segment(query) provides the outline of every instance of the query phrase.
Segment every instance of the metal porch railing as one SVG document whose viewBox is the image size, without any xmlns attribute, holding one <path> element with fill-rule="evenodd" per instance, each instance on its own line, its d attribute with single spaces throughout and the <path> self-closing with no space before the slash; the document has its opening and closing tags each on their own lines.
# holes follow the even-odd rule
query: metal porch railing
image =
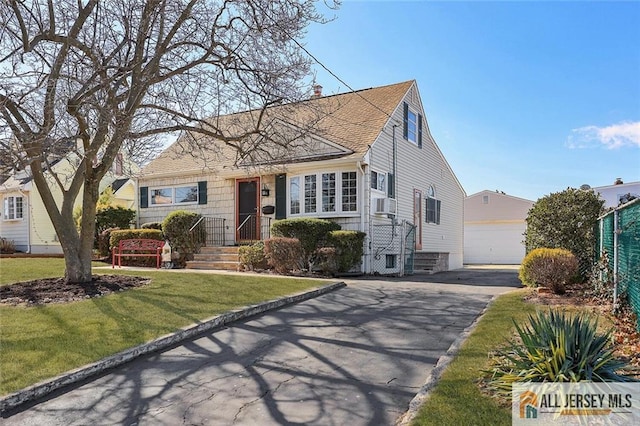
<svg viewBox="0 0 640 426">
<path fill-rule="evenodd" d="M 249 214 L 238 227 L 236 230 L 238 242 L 251 243 L 270 238 L 270 234 L 271 218 L 269 217 L 261 216 L 257 214 Z"/>
</svg>

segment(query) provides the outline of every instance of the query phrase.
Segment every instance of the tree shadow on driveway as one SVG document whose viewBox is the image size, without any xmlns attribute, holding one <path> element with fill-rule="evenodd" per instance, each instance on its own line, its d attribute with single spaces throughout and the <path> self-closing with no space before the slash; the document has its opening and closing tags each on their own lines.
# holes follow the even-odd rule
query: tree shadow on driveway
<svg viewBox="0 0 640 426">
<path fill-rule="evenodd" d="M 490 299 L 491 295 L 449 291 L 420 282 L 362 280 L 356 284 L 329 294 L 240 322 L 221 330 L 207 333 L 162 352 L 141 358 L 112 372 L 41 403 L 4 420 L 9 424 L 194 424 L 218 425 L 239 424 L 378 425 L 391 424 L 403 413 L 433 367 L 459 334 L 472 323 Z"/>
</svg>

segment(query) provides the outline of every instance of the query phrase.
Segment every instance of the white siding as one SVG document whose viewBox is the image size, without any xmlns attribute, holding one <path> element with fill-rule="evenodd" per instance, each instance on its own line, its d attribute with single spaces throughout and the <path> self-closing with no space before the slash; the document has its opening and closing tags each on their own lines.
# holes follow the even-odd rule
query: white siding
<svg viewBox="0 0 640 426">
<path fill-rule="evenodd" d="M 465 219 L 464 252 L 464 262 L 470 264 L 520 264 L 525 254 L 524 239 L 523 233 L 526 229 L 526 217 L 534 202 L 498 192 L 485 190 L 467 197 L 464 202 Z"/>
<path fill-rule="evenodd" d="M 594 191 L 599 194 L 601 199 L 605 200 L 605 208 L 614 207 L 618 206 L 621 197 L 630 194 L 637 197 L 640 197 L 640 182 L 631 182 L 623 184 L 606 186 L 593 188 Z"/>
<path fill-rule="evenodd" d="M 370 169 L 392 172 L 393 166 L 393 146 L 394 134 L 393 123 L 398 124 L 395 128 L 395 136 L 397 157 L 396 186 L 398 205 L 398 220 L 406 220 L 413 223 L 413 200 L 414 188 L 422 191 L 423 196 L 422 207 L 422 252 L 449 252 L 449 269 L 457 269 L 463 266 L 463 208 L 464 192 L 430 134 L 415 85 L 404 99 L 412 109 L 422 115 L 423 125 L 422 149 L 403 138 L 403 103 L 398 106 L 389 123 L 372 146 L 370 160 Z M 439 225 L 426 223 L 426 195 L 430 184 L 435 187 L 437 199 L 441 200 L 441 220 Z M 381 219 L 373 218 L 377 222 Z"/>
<path fill-rule="evenodd" d="M 148 222 L 162 222 L 169 213 L 178 210 L 185 210 L 195 212 L 205 216 L 225 219 L 226 232 L 225 239 L 229 245 L 235 242 L 235 195 L 235 179 L 225 179 L 210 175 L 152 179 L 139 179 L 138 188 L 144 187 L 153 188 L 178 186 L 196 184 L 200 181 L 207 181 L 207 204 L 202 205 L 194 204 L 154 206 L 150 204 L 147 208 L 138 208 L 138 226 Z"/>
<path fill-rule="evenodd" d="M 465 234 L 464 259 L 466 264 L 520 264 L 525 255 L 525 247 L 522 242 L 524 238 L 523 234 L 526 228 L 526 224 L 522 222 L 518 223 L 470 224 L 465 225 Z"/>
<path fill-rule="evenodd" d="M 0 221 L 0 236 L 6 239 L 14 242 L 16 250 L 26 252 L 29 248 L 28 223 L 29 201 L 27 193 L 12 192 L 2 193 L 0 200 L 0 209 L 2 209 L 2 218 Z M 8 220 L 4 215 L 4 199 L 7 197 L 22 197 L 23 209 L 23 218 L 19 219 Z"/>
</svg>

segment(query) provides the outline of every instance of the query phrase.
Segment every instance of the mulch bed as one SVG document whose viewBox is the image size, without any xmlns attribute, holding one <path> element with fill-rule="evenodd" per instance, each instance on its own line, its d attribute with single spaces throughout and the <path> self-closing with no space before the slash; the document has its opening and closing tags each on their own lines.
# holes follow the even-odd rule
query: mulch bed
<svg viewBox="0 0 640 426">
<path fill-rule="evenodd" d="M 147 278 L 119 275 L 93 275 L 91 283 L 68 283 L 62 278 L 49 278 L 17 283 L 5 286 L 0 286 L 0 304 L 17 305 L 21 304 L 32 305 L 39 305 L 53 303 L 62 303 L 102 296 L 110 293 L 122 291 L 132 288 L 144 286 L 151 281 Z"/>
</svg>

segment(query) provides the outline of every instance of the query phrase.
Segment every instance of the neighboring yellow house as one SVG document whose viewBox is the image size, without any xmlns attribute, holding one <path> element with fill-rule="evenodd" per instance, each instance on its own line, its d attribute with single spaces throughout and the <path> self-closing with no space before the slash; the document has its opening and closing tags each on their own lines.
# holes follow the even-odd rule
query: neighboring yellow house
<svg viewBox="0 0 640 426">
<path fill-rule="evenodd" d="M 0 214 L 0 236 L 13 241 L 17 250 L 23 252 L 37 254 L 61 254 L 62 250 L 52 223 L 47 213 L 39 193 L 28 170 L 17 171 L 0 185 L 0 197 L 2 204 L 2 210 Z M 138 166 L 131 162 L 125 162 L 122 155 L 118 155 L 111 170 L 104 177 L 100 186 L 100 192 L 111 186 L 115 196 L 114 205 L 136 209 L 136 199 L 135 182 L 128 177 L 139 170 Z M 70 176 L 74 173 L 75 167 L 69 159 L 65 158 L 52 163 L 51 171 L 60 177 Z M 50 188 L 55 199 L 61 204 L 62 200 L 62 194 L 58 186 L 52 182 Z M 76 201 L 76 205 L 81 205 L 80 197 Z M 52 177 L 48 171 L 47 176 Z"/>
<path fill-rule="evenodd" d="M 114 207 L 121 207 L 129 209 L 136 209 L 136 189 L 134 180 L 126 177 L 114 180 L 110 185 L 114 195 L 114 198 L 111 203 Z"/>
</svg>

